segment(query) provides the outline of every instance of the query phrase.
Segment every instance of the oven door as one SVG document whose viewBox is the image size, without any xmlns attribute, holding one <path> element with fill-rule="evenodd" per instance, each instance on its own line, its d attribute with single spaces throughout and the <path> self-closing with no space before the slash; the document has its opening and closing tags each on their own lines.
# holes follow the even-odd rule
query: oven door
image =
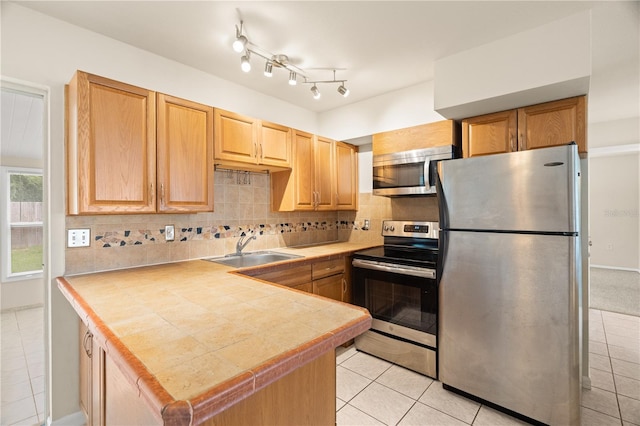
<svg viewBox="0 0 640 426">
<path fill-rule="evenodd" d="M 373 329 L 434 348 L 436 344 L 438 307 L 438 294 L 435 276 L 435 270 L 424 268 L 418 268 L 361 259 L 355 258 L 353 262 L 353 303 L 368 309 L 373 318 Z"/>
</svg>

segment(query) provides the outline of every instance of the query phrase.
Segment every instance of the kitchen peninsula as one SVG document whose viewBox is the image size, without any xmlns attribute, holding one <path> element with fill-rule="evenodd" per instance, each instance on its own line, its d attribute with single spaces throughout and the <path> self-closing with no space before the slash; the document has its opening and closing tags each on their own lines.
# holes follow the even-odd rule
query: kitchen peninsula
<svg viewBox="0 0 640 426">
<path fill-rule="evenodd" d="M 229 267 L 201 260 L 181 262 L 58 278 L 58 286 L 80 317 L 81 342 L 90 359 L 80 366 L 92 366 L 89 378 L 81 384 L 81 402 L 92 424 L 331 424 L 335 424 L 335 348 L 370 328 L 371 318 L 365 309 L 244 276 Z M 362 248 L 359 244 L 338 243 L 315 247 L 282 250 L 304 256 L 303 262 L 339 254 L 348 254 Z"/>
</svg>

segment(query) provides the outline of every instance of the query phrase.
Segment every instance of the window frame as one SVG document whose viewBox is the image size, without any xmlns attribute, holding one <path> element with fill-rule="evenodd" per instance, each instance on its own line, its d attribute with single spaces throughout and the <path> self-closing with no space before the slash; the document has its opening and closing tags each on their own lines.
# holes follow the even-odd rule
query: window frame
<svg viewBox="0 0 640 426">
<path fill-rule="evenodd" d="M 43 205 L 44 203 L 44 176 L 43 169 L 26 167 L 0 166 L 0 208 L 2 213 L 0 221 L 0 234 L 2 242 L 0 245 L 0 251 L 2 270 L 1 282 L 12 282 L 42 278 L 44 275 L 44 266 L 41 266 L 41 269 L 14 273 L 11 272 L 11 237 L 12 223 L 10 220 L 10 181 L 9 176 L 12 174 L 23 174 L 38 175 L 42 177 L 43 181 Z M 19 222 L 17 227 L 38 226 L 42 227 L 44 239 L 44 220 L 37 222 Z M 43 238 L 43 257 L 44 255 L 44 240 Z M 44 257 L 42 263 L 44 264 Z"/>
</svg>

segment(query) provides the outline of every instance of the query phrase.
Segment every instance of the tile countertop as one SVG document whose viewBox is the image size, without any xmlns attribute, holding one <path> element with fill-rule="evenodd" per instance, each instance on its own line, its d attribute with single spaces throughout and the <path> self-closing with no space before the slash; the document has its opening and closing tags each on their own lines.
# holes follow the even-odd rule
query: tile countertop
<svg viewBox="0 0 640 426">
<path fill-rule="evenodd" d="M 370 327 L 371 317 L 365 309 L 276 285 L 269 285 L 232 272 L 237 269 L 201 260 L 181 262 L 58 278 L 58 286 L 94 335 L 95 339 L 154 411 L 162 413 L 164 420 L 188 419 L 192 424 L 200 423 L 319 356 L 360 334 Z M 346 254 L 372 246 L 370 244 L 335 243 L 313 246 L 274 250 L 306 257 L 281 263 Z"/>
</svg>

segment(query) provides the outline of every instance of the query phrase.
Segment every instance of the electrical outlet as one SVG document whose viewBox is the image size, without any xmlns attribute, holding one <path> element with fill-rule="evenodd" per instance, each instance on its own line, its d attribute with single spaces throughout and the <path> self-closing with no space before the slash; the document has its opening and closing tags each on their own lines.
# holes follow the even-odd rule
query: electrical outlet
<svg viewBox="0 0 640 426">
<path fill-rule="evenodd" d="M 165 228 L 165 240 L 168 241 L 174 241 L 175 237 L 174 225 L 166 225 Z"/>
<path fill-rule="evenodd" d="M 90 229 L 68 229 L 68 236 L 67 247 L 90 247 Z"/>
<path fill-rule="evenodd" d="M 364 230 L 368 230 L 370 226 L 370 221 L 369 219 L 365 219 L 364 222 L 364 224 L 362 229 Z"/>
<path fill-rule="evenodd" d="M 611 243 L 607 243 L 606 246 L 606 250 L 613 250 L 613 244 Z"/>
</svg>

